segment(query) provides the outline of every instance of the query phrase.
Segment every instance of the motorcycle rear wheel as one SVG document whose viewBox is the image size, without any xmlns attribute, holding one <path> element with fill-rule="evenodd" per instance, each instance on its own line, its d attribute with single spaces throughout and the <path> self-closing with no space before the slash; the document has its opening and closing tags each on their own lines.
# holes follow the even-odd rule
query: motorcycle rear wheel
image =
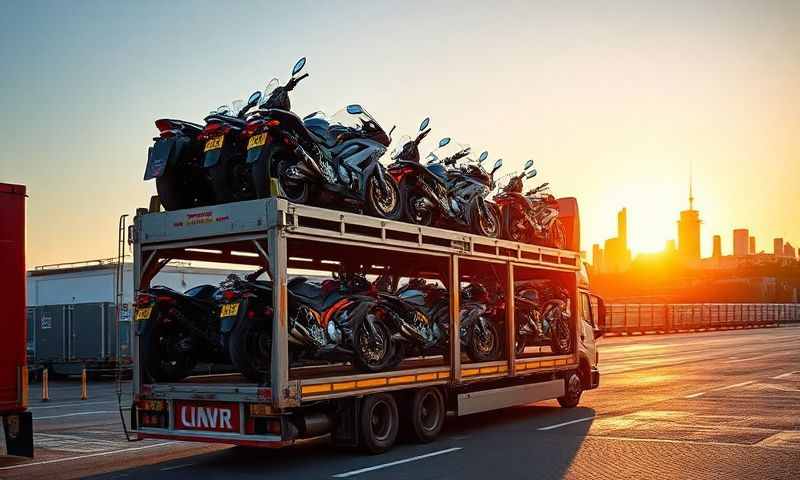
<svg viewBox="0 0 800 480">
<path fill-rule="evenodd" d="M 408 194 L 405 202 L 406 210 L 405 218 L 411 223 L 426 226 L 431 226 L 433 223 L 433 212 L 429 209 L 422 209 L 418 208 L 418 203 L 424 198 L 421 194 L 413 193 L 409 195 Z"/>
<path fill-rule="evenodd" d="M 573 342 L 572 331 L 570 327 L 568 317 L 566 319 L 564 313 L 567 305 L 559 301 L 548 306 L 544 314 L 550 325 L 549 331 L 552 351 L 557 354 L 566 354 L 572 352 Z"/>
<path fill-rule="evenodd" d="M 366 209 L 369 214 L 376 217 L 391 220 L 400 220 L 403 213 L 403 204 L 401 192 L 395 180 L 388 174 L 384 174 L 384 180 L 387 189 L 386 193 L 382 191 L 375 174 L 367 181 L 366 202 Z"/>
<path fill-rule="evenodd" d="M 278 167 L 278 181 L 284 197 L 292 203 L 306 204 L 310 203 L 312 196 L 312 186 L 307 182 L 295 180 L 288 177 L 287 172 L 289 168 L 296 165 L 296 161 L 281 161 Z"/>
<path fill-rule="evenodd" d="M 153 320 L 148 320 L 143 333 L 141 341 L 145 370 L 150 378 L 156 382 L 175 382 L 190 376 L 198 360 L 190 352 L 181 347 L 180 342 L 190 341 L 190 334 L 181 331 L 179 324 L 167 325 L 164 321 L 163 313 L 158 313 Z"/>
<path fill-rule="evenodd" d="M 188 186 L 180 179 L 180 172 L 173 168 L 168 168 L 161 176 L 156 178 L 156 190 L 161 204 L 167 212 L 169 211 L 193 207 L 192 196 L 188 190 Z"/>
<path fill-rule="evenodd" d="M 257 318 L 251 319 L 244 319 L 238 322 L 228 339 L 228 346 L 233 366 L 250 381 L 258 383 L 266 383 L 270 377 L 272 340 L 270 322 L 265 318 Z"/>
<path fill-rule="evenodd" d="M 515 207 L 508 207 L 503 214 L 505 230 L 504 235 L 508 240 L 519 242 L 528 243 L 531 236 L 528 230 L 517 220 L 517 216 L 521 212 L 517 212 Z"/>
</svg>

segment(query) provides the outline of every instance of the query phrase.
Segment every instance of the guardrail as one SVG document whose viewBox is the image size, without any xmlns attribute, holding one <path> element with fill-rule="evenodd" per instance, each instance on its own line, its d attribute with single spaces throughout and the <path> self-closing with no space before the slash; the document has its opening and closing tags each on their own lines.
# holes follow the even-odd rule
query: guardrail
<svg viewBox="0 0 800 480">
<path fill-rule="evenodd" d="M 607 304 L 605 332 L 612 335 L 679 332 L 747 328 L 779 325 L 783 323 L 800 322 L 800 304 L 717 304 Z"/>
</svg>

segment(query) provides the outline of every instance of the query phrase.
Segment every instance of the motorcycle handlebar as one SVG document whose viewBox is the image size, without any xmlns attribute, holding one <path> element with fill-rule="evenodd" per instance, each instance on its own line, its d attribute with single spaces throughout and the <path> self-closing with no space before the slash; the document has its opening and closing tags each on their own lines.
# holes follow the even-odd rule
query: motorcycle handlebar
<svg viewBox="0 0 800 480">
<path fill-rule="evenodd" d="M 293 77 L 287 84 L 286 88 L 290 91 L 297 85 L 300 81 L 309 76 L 309 75 L 310 74 L 306 73 L 296 78 Z"/>
</svg>

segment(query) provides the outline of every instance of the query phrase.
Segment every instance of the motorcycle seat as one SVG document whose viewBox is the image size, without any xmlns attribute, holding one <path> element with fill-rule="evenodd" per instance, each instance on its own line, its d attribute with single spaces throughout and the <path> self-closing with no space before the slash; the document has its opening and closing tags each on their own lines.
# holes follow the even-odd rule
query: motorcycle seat
<svg viewBox="0 0 800 480">
<path fill-rule="evenodd" d="M 314 140 L 330 148 L 337 144 L 337 137 L 330 132 L 330 125 L 326 120 L 319 118 L 308 118 L 302 122 L 311 135 Z"/>
<path fill-rule="evenodd" d="M 206 117 L 206 122 L 213 120 L 234 125 L 234 126 L 242 128 L 246 125 L 246 121 L 237 117 L 233 116 L 224 115 L 218 114 L 213 114 Z"/>
</svg>

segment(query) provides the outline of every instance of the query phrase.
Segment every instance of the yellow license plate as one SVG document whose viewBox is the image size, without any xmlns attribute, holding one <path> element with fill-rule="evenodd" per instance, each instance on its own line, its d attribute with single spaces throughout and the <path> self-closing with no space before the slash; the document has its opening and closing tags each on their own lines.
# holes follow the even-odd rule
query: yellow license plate
<svg viewBox="0 0 800 480">
<path fill-rule="evenodd" d="M 206 152 L 222 148 L 224 139 L 224 135 L 222 135 L 208 140 L 205 145 L 204 152 Z"/>
<path fill-rule="evenodd" d="M 254 136 L 249 139 L 247 147 L 248 150 L 252 148 L 259 147 L 265 145 L 267 138 L 267 134 L 266 132 Z"/>
<path fill-rule="evenodd" d="M 153 306 L 149 306 L 151 307 L 141 308 L 137 308 L 136 311 L 135 317 L 135 321 L 148 320 L 151 315 Z"/>
<path fill-rule="evenodd" d="M 221 317 L 235 316 L 238 312 L 239 304 L 235 303 L 233 304 L 228 304 L 222 305 L 220 316 Z"/>
</svg>

